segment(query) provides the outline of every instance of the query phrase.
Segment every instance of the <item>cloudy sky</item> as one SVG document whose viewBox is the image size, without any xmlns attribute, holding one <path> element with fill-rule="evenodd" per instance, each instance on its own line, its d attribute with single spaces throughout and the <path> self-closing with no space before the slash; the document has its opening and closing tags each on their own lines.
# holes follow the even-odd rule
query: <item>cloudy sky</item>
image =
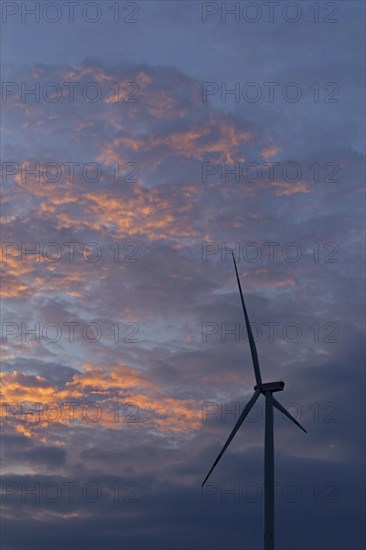
<svg viewBox="0 0 366 550">
<path fill-rule="evenodd" d="M 357 1 L 321 2 L 214 2 L 153 0 L 134 2 L 2 2 L 2 258 L 3 278 L 2 341 L 2 549 L 7 550 L 179 550 L 262 549 L 264 400 L 260 399 L 203 490 L 201 483 L 253 391 L 255 382 L 230 249 L 235 252 L 265 381 L 285 380 L 285 392 L 278 399 L 309 430 L 307 435 L 275 411 L 276 541 L 280 550 L 359 550 L 365 546 L 364 509 L 365 391 L 363 341 L 364 317 L 364 3 Z"/>
</svg>

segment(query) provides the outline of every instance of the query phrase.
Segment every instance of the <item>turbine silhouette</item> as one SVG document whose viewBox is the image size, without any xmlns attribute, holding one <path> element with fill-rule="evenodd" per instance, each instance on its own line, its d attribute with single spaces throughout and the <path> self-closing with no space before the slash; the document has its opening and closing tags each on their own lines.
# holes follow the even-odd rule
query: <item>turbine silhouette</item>
<svg viewBox="0 0 366 550">
<path fill-rule="evenodd" d="M 264 452 L 265 456 L 264 467 L 264 550 L 274 550 L 274 450 L 273 427 L 273 406 L 291 420 L 305 432 L 308 433 L 291 414 L 282 406 L 278 400 L 274 398 L 273 393 L 279 391 L 283 391 L 285 385 L 283 381 L 264 383 L 262 381 L 256 347 L 251 328 L 248 315 L 245 304 L 240 281 L 235 260 L 234 253 L 232 252 L 233 259 L 241 300 L 252 357 L 256 382 L 255 390 L 253 395 L 243 410 L 231 433 L 221 451 L 217 457 L 206 477 L 202 484 L 202 488 L 209 477 L 255 403 L 261 393 L 265 396 L 265 448 Z"/>
</svg>

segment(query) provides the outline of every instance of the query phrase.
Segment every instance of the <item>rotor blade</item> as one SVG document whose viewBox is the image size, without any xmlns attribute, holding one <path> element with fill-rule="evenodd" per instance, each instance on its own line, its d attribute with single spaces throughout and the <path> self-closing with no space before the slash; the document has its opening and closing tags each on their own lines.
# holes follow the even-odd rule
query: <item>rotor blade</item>
<svg viewBox="0 0 366 550">
<path fill-rule="evenodd" d="M 273 406 L 276 408 L 291 420 L 297 425 L 306 433 L 308 433 L 292 415 L 273 397 Z"/>
<path fill-rule="evenodd" d="M 236 264 L 235 259 L 233 251 L 232 253 L 237 281 L 238 283 L 245 320 L 248 336 L 251 352 L 253 363 L 256 381 L 257 385 L 261 385 L 262 383 L 261 375 L 256 347 L 251 328 L 246 308 L 239 278 Z"/>
<path fill-rule="evenodd" d="M 259 389 L 257 389 L 250 400 L 245 407 L 241 414 L 230 435 L 220 453 L 216 459 L 214 463 L 206 477 L 201 486 L 203 486 L 209 477 L 215 467 L 223 455 L 226 449 L 235 435 L 238 430 L 246 417 L 249 413 L 255 402 L 259 396 L 261 392 Z"/>
</svg>

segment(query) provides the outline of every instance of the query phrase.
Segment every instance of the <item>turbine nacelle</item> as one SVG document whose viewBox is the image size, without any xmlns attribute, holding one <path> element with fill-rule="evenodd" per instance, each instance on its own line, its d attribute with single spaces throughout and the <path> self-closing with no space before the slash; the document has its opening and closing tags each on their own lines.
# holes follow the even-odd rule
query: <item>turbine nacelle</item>
<svg viewBox="0 0 366 550">
<path fill-rule="evenodd" d="M 274 382 L 273 382 L 258 384 L 254 387 L 254 390 L 259 390 L 263 394 L 268 391 L 272 392 L 283 391 L 284 389 L 285 383 L 282 381 L 276 381 Z"/>
</svg>

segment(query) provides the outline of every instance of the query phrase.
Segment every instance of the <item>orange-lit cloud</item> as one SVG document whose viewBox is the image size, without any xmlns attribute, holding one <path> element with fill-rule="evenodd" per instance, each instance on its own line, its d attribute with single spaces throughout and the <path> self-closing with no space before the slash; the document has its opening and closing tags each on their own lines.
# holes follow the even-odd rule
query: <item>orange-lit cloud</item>
<svg viewBox="0 0 366 550">
<path fill-rule="evenodd" d="M 289 181 L 274 181 L 272 184 L 273 187 L 275 187 L 275 196 L 287 196 L 298 193 L 309 193 L 309 188 L 308 184 L 304 181 L 291 182 Z"/>
<path fill-rule="evenodd" d="M 270 145 L 262 149 L 260 153 L 262 157 L 266 159 L 271 158 L 276 155 L 276 154 L 279 150 L 279 148 L 274 145 Z"/>
<path fill-rule="evenodd" d="M 160 386 L 150 381 L 141 371 L 124 366 L 117 366 L 100 368 L 90 364 L 84 364 L 85 371 L 77 374 L 61 389 L 57 388 L 56 384 L 41 376 L 28 375 L 18 372 L 10 374 L 2 373 L 1 378 L 3 397 L 3 418 L 15 425 L 16 430 L 28 436 L 32 435 L 32 428 L 46 429 L 52 425 L 59 424 L 71 427 L 80 422 L 90 427 L 100 426 L 117 429 L 121 427 L 121 422 L 129 421 L 129 415 L 120 411 L 116 417 L 116 405 L 123 403 L 135 407 L 136 421 L 131 417 L 136 429 L 149 427 L 165 433 L 196 430 L 199 426 L 201 418 L 201 404 L 193 400 L 176 398 L 166 395 Z M 102 413 L 95 423 L 90 419 L 94 413 L 85 414 L 84 403 L 93 403 Z M 72 423 L 67 403 L 80 402 L 82 406 L 75 406 L 72 413 Z M 25 421 L 25 413 L 20 422 L 20 407 L 22 403 L 29 414 Z M 36 404 L 46 407 L 35 409 Z"/>
</svg>

